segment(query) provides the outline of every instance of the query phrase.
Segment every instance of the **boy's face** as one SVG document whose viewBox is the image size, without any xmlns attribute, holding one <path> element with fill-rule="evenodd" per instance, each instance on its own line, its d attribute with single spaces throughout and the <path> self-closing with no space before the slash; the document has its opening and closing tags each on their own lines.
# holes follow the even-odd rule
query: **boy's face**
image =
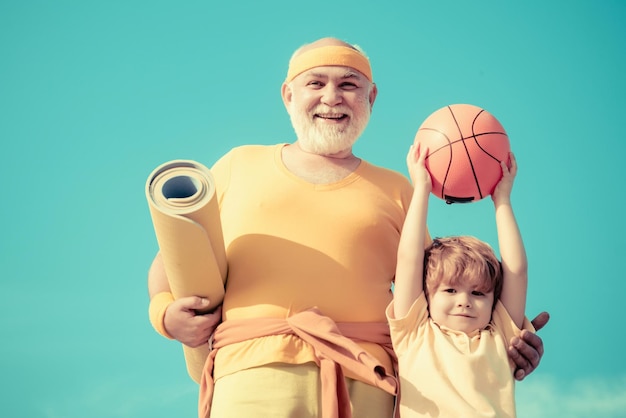
<svg viewBox="0 0 626 418">
<path fill-rule="evenodd" d="M 468 334 L 478 329 L 482 329 L 490 322 L 492 313 L 492 308 L 494 300 L 494 295 L 493 291 L 486 293 L 477 290 L 476 286 L 465 284 L 460 284 L 452 285 L 444 281 L 436 287 L 438 288 L 429 290 L 429 310 L 431 318 L 438 324 L 454 330 L 460 331 Z"/>
</svg>

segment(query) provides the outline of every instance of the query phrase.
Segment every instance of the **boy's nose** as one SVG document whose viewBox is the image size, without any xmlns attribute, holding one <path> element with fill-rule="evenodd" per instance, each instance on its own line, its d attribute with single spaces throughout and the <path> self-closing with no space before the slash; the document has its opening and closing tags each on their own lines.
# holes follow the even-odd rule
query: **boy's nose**
<svg viewBox="0 0 626 418">
<path fill-rule="evenodd" d="M 471 307 L 470 298 L 465 295 L 461 294 L 459 294 L 457 302 L 458 306 L 463 307 Z"/>
</svg>

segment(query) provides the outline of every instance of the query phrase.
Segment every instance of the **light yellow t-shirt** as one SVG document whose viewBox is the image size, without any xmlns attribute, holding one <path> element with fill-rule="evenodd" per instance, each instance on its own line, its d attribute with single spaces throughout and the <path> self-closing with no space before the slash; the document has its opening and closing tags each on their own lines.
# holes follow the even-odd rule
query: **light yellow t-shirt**
<svg viewBox="0 0 626 418">
<path fill-rule="evenodd" d="M 339 182 L 323 185 L 311 184 L 291 174 L 282 164 L 281 153 L 284 144 L 270 146 L 244 146 L 233 149 L 212 167 L 221 214 L 229 269 L 223 306 L 223 320 L 265 317 L 286 318 L 289 314 L 315 307 L 336 322 L 386 322 L 385 309 L 392 299 L 390 288 L 395 272 L 396 255 L 401 229 L 412 192 L 408 179 L 400 174 L 362 161 L 354 172 Z M 221 348 L 216 356 L 214 370 L 215 379 L 242 369 L 274 363 L 300 364 L 315 360 L 311 347 L 296 336 L 280 335 L 259 338 Z M 390 371 L 391 361 L 381 346 L 364 342 L 363 347 L 373 355 Z"/>
<path fill-rule="evenodd" d="M 520 332 L 501 302 L 497 302 L 490 325 L 469 335 L 440 326 L 429 318 L 426 299 L 423 292 L 404 318 L 393 318 L 391 303 L 386 312 L 390 325 L 392 341 L 398 358 L 400 379 L 400 413 L 403 418 L 428 417 L 515 417 L 513 365 L 507 354 L 508 341 Z M 535 332 L 529 321 L 525 320 L 524 328 Z"/>
</svg>

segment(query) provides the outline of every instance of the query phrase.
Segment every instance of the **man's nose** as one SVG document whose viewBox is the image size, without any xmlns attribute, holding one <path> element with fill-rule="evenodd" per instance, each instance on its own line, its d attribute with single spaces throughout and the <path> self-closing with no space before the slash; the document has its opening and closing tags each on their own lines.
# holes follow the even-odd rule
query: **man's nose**
<svg viewBox="0 0 626 418">
<path fill-rule="evenodd" d="M 324 88 L 323 92 L 322 101 L 325 104 L 329 106 L 334 106 L 340 104 L 342 101 L 342 92 L 340 88 L 331 84 L 327 84 Z"/>
</svg>

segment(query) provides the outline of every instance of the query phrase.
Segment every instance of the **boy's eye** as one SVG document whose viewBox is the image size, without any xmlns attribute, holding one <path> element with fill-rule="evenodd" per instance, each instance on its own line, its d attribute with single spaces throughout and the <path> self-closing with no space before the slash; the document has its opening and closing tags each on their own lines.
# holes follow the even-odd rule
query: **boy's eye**
<svg viewBox="0 0 626 418">
<path fill-rule="evenodd" d="M 456 293 L 456 290 L 453 288 L 447 288 L 443 290 L 445 291 L 443 292 L 450 293 Z"/>
<path fill-rule="evenodd" d="M 472 294 L 476 296 L 484 296 L 484 293 L 480 291 L 472 291 Z"/>
</svg>

